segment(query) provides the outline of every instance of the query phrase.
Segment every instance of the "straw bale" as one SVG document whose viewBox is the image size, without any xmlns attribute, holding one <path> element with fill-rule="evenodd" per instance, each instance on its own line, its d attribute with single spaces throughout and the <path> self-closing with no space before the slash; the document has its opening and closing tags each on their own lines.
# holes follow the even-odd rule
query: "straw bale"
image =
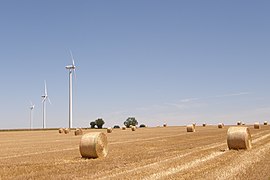
<svg viewBox="0 0 270 180">
<path fill-rule="evenodd" d="M 84 134 L 83 133 L 82 128 L 76 128 L 75 133 L 74 131 L 75 136 L 80 135 Z"/>
<path fill-rule="evenodd" d="M 260 129 L 260 123 L 259 122 L 255 122 L 254 125 L 254 129 Z"/>
<path fill-rule="evenodd" d="M 79 148 L 81 156 L 85 158 L 99 158 L 106 157 L 108 153 L 108 144 L 107 137 L 104 133 L 100 132 L 91 132 L 93 133 L 88 133 L 83 135 L 80 142 Z"/>
<path fill-rule="evenodd" d="M 112 128 L 110 127 L 107 128 L 107 133 L 112 133 Z"/>
<path fill-rule="evenodd" d="M 250 131 L 248 127 L 230 127 L 227 132 L 227 144 L 229 149 L 251 149 L 252 145 L 251 144 L 251 136 Z"/>
<path fill-rule="evenodd" d="M 131 126 L 131 130 L 134 131 L 136 130 L 136 127 L 135 126 Z"/>
<path fill-rule="evenodd" d="M 242 125 L 242 122 L 241 121 L 237 121 L 237 125 Z"/>
<path fill-rule="evenodd" d="M 223 123 L 219 123 L 218 126 L 218 128 L 223 128 L 224 126 L 224 124 Z"/>
<path fill-rule="evenodd" d="M 60 134 L 64 133 L 64 129 L 62 128 L 61 128 L 58 130 Z"/>
<path fill-rule="evenodd" d="M 67 134 L 71 131 L 70 130 L 69 128 L 65 128 L 64 131 L 65 134 Z"/>
<path fill-rule="evenodd" d="M 193 124 L 185 126 L 187 127 L 187 132 L 195 132 L 195 126 Z"/>
</svg>

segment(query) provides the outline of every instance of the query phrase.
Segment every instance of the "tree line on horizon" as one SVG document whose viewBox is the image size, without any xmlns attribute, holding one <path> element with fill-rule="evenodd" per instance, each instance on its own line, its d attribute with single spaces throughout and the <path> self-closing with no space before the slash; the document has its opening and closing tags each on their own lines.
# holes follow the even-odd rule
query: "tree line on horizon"
<svg viewBox="0 0 270 180">
<path fill-rule="evenodd" d="M 90 126 L 91 128 L 95 128 L 102 129 L 104 124 L 105 124 L 105 121 L 101 118 L 99 118 L 94 121 L 90 122 Z M 138 122 L 135 117 L 128 117 L 124 122 L 123 124 L 128 128 L 132 126 L 137 126 L 138 124 Z M 115 125 L 114 128 L 120 128 L 120 126 L 119 125 Z M 140 127 L 147 127 L 143 124 L 141 124 Z"/>
</svg>

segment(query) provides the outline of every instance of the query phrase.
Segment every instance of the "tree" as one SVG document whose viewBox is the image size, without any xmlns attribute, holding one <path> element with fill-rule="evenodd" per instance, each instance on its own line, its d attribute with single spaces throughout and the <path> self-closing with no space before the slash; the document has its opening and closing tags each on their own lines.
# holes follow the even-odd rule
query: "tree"
<svg viewBox="0 0 270 180">
<path fill-rule="evenodd" d="M 91 128 L 95 128 L 96 124 L 96 123 L 97 122 L 94 121 L 90 122 L 90 124 Z"/>
<path fill-rule="evenodd" d="M 142 124 L 138 127 L 143 128 L 147 126 L 144 124 Z"/>
<path fill-rule="evenodd" d="M 119 125 L 115 125 L 114 128 L 120 128 L 120 126 Z"/>
<path fill-rule="evenodd" d="M 134 126 L 138 125 L 138 121 L 134 118 L 136 117 L 128 117 L 126 121 L 125 120 L 124 124 L 128 129 L 131 125 Z"/>
<path fill-rule="evenodd" d="M 101 129 L 102 127 L 105 123 L 103 119 L 101 118 L 97 118 L 99 119 L 95 120 L 96 126 L 97 124 L 98 129 Z"/>
</svg>

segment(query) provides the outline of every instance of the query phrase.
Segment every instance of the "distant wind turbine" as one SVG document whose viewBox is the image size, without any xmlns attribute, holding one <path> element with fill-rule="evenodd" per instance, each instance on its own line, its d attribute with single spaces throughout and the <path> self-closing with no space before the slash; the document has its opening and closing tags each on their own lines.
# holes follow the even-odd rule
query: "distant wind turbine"
<svg viewBox="0 0 270 180">
<path fill-rule="evenodd" d="M 43 129 L 46 128 L 46 102 L 47 98 L 48 100 L 51 105 L 51 102 L 48 96 L 46 84 L 46 81 L 44 81 L 45 87 L 44 91 L 44 95 L 40 96 L 42 97 L 43 111 Z"/>
<path fill-rule="evenodd" d="M 76 68 L 73 56 L 71 50 L 70 52 L 71 59 L 72 61 L 72 65 L 69 65 L 65 67 L 69 72 L 69 128 L 72 128 L 72 111 L 73 113 L 72 104 L 72 98 L 73 100 L 72 95 L 72 75 L 74 70 L 74 76 L 75 74 L 75 66 Z"/>
<path fill-rule="evenodd" d="M 34 128 L 33 127 L 33 112 L 35 105 L 36 104 L 33 104 L 30 100 L 30 129 Z"/>
</svg>

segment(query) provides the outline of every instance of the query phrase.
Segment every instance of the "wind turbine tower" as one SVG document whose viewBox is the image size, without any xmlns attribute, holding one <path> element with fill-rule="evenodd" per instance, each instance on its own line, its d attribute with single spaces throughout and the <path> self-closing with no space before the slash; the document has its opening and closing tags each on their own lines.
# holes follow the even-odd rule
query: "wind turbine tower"
<svg viewBox="0 0 270 180">
<path fill-rule="evenodd" d="M 44 91 L 44 95 L 41 96 L 42 98 L 43 114 L 43 129 L 46 128 L 46 102 L 47 98 L 48 100 L 51 105 L 51 102 L 48 96 L 47 92 L 46 81 L 44 81 L 45 87 Z"/>
<path fill-rule="evenodd" d="M 69 128 L 72 128 L 72 111 L 73 113 L 72 104 L 72 98 L 73 100 L 72 95 L 72 77 L 73 71 L 75 74 L 75 66 L 76 68 L 73 56 L 71 51 L 70 50 L 70 54 L 72 61 L 72 65 L 69 65 L 65 67 L 69 72 Z"/>
<path fill-rule="evenodd" d="M 30 129 L 34 128 L 33 127 L 33 111 L 35 106 L 30 100 L 30 105 L 31 103 L 30 108 Z"/>
</svg>

